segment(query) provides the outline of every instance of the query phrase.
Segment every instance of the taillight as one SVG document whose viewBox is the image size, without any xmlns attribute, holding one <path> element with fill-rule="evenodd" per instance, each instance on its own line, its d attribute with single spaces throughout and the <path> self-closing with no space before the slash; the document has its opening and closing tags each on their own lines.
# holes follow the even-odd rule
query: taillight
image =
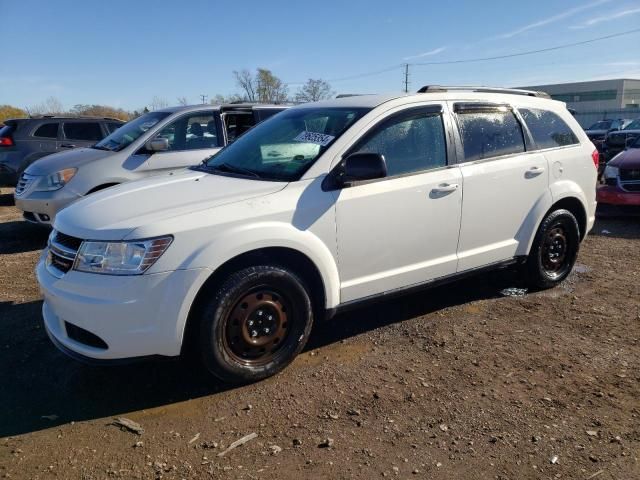
<svg viewBox="0 0 640 480">
<path fill-rule="evenodd" d="M 599 153 L 597 149 L 592 152 L 592 157 L 595 167 L 598 168 L 599 166 Z"/>
<path fill-rule="evenodd" d="M 14 144 L 13 139 L 10 137 L 0 137 L 0 146 L 13 146 Z"/>
</svg>

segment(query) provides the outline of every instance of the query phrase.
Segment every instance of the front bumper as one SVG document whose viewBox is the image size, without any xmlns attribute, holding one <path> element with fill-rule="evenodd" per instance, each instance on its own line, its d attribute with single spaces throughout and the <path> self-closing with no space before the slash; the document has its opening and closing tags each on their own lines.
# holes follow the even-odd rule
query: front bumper
<svg viewBox="0 0 640 480">
<path fill-rule="evenodd" d="M 602 204 L 617 205 L 625 205 L 640 206 L 640 193 L 626 191 L 617 186 L 604 185 L 597 187 L 596 196 L 597 202 Z"/>
<path fill-rule="evenodd" d="M 82 196 L 63 187 L 59 190 L 46 192 L 32 191 L 26 191 L 22 196 L 14 195 L 15 203 L 16 207 L 24 212 L 24 219 L 33 223 L 48 225 L 52 225 L 58 212 L 67 206 L 81 198 Z"/>
<path fill-rule="evenodd" d="M 46 248 L 36 268 L 36 274 L 44 299 L 42 312 L 46 329 L 55 344 L 64 352 L 75 358 L 100 362 L 154 356 L 176 356 L 180 354 L 183 332 L 189 310 L 198 289 L 210 272 L 205 269 L 182 270 L 134 276 L 115 276 L 84 273 L 71 270 L 60 279 L 55 277 L 46 269 L 45 260 L 47 253 Z M 82 342 L 68 332 L 73 326 L 81 328 L 102 340 L 107 348 L 99 348 Z"/>
</svg>

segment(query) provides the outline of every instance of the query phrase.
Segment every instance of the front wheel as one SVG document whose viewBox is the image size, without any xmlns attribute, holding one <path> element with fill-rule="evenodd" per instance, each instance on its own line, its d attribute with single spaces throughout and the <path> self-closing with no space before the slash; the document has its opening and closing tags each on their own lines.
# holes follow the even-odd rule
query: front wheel
<svg viewBox="0 0 640 480">
<path fill-rule="evenodd" d="M 303 348 L 310 333 L 313 321 L 313 309 L 308 291 L 303 281 L 293 272 L 284 267 L 273 265 L 263 265 L 244 268 L 229 276 L 212 295 L 201 311 L 200 326 L 200 350 L 203 362 L 209 371 L 218 378 L 228 383 L 246 383 L 256 381 L 275 374 L 288 365 Z"/>
<path fill-rule="evenodd" d="M 562 282 L 570 273 L 575 263 L 579 248 L 580 240 L 579 227 L 575 217 L 572 213 L 565 209 L 561 209 L 549 213 L 542 222 L 537 232 L 526 264 L 527 278 L 529 285 L 535 288 L 550 288 Z"/>
</svg>

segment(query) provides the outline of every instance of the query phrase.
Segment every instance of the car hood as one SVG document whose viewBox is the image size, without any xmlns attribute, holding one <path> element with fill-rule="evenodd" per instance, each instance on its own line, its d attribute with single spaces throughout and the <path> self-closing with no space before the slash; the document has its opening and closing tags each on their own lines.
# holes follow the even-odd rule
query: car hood
<svg viewBox="0 0 640 480">
<path fill-rule="evenodd" d="M 55 219 L 54 228 L 66 234 L 84 239 L 105 240 L 117 240 L 125 238 L 134 229 L 180 215 L 211 208 L 277 192 L 285 187 L 287 183 L 264 181 L 211 174 L 190 170 L 164 174 L 115 186 L 92 194 L 72 204 L 60 212 Z"/>
<path fill-rule="evenodd" d="M 75 148 L 77 149 L 68 150 L 48 155 L 38 160 L 32 164 L 26 169 L 26 173 L 33 175 L 48 175 L 67 168 L 76 167 L 76 168 L 91 162 L 114 155 L 116 152 L 102 150 L 90 148 Z"/>
<path fill-rule="evenodd" d="M 608 164 L 617 167 L 627 169 L 640 169 L 640 148 L 630 148 L 625 150 L 611 160 Z"/>
</svg>

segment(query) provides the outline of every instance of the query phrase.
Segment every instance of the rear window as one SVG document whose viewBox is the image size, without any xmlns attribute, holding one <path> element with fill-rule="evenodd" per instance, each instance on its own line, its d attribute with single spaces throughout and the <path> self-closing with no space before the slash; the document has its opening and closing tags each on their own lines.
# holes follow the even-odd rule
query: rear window
<svg viewBox="0 0 640 480">
<path fill-rule="evenodd" d="M 70 122 L 64 124 L 63 129 L 66 139 L 93 141 L 97 141 L 103 138 L 99 123 L 83 122 L 74 123 Z"/>
<path fill-rule="evenodd" d="M 34 137 L 45 138 L 57 138 L 58 132 L 58 123 L 46 123 L 39 126 L 36 130 L 33 135 Z"/>
<path fill-rule="evenodd" d="M 520 112 L 529 130 L 538 149 L 542 149 L 553 148 L 572 145 L 579 143 L 578 138 L 564 120 L 556 114 L 550 111 L 535 109 L 519 109 Z"/>
<path fill-rule="evenodd" d="M 457 116 L 464 149 L 465 161 L 471 161 L 518 153 L 525 151 L 524 139 L 521 126 L 511 110 L 506 109 L 479 111 L 460 111 Z"/>
<path fill-rule="evenodd" d="M 5 125 L 1 127 L 0 128 L 0 137 L 7 137 L 11 135 L 14 131 L 14 126 L 10 125 Z"/>
</svg>

